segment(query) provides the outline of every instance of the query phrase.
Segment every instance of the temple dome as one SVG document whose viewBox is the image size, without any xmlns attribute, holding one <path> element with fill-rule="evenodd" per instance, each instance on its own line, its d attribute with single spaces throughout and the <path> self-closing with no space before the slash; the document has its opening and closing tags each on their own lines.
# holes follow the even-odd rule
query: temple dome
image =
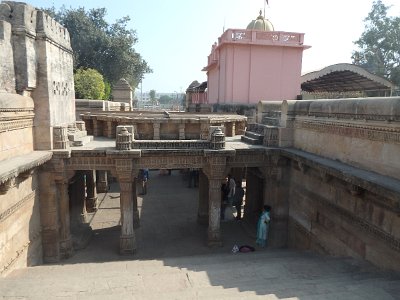
<svg viewBox="0 0 400 300">
<path fill-rule="evenodd" d="M 263 17 L 262 14 L 261 10 L 260 9 L 260 13 L 256 20 L 252 20 L 249 24 L 246 29 L 249 30 L 253 30 L 270 31 L 274 31 L 274 28 L 271 22 Z"/>
</svg>

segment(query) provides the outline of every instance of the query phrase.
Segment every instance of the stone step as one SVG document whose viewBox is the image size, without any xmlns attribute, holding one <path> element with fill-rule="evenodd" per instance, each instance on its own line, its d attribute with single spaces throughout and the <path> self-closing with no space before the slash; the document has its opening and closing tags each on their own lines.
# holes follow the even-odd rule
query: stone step
<svg viewBox="0 0 400 300">
<path fill-rule="evenodd" d="M 250 131 L 246 131 L 245 133 L 245 137 L 246 136 L 250 138 L 257 139 L 261 141 L 263 140 L 264 136 L 263 134 L 258 133 Z"/>
<path fill-rule="evenodd" d="M 89 143 L 93 140 L 93 136 L 86 136 L 78 138 L 77 138 L 73 141 L 70 140 L 69 143 L 71 147 L 74 147 L 81 146 L 85 145 Z"/>
<path fill-rule="evenodd" d="M 71 141 L 75 141 L 83 137 L 87 136 L 87 131 L 85 130 L 81 131 L 79 130 L 80 131 L 76 131 L 73 133 L 68 133 L 68 139 Z"/>
<path fill-rule="evenodd" d="M 249 144 L 256 145 L 260 145 L 263 143 L 261 142 L 257 139 L 251 138 L 247 136 L 243 136 L 242 134 L 241 138 L 241 142 L 242 141 Z"/>
</svg>

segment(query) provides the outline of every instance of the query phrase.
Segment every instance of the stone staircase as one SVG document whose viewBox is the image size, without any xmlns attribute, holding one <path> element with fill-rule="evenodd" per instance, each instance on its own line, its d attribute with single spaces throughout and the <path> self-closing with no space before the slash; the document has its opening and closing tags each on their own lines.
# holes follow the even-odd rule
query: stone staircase
<svg viewBox="0 0 400 300">
<path fill-rule="evenodd" d="M 68 134 L 69 146 L 74 147 L 78 146 L 82 146 L 92 141 L 93 140 L 93 136 L 88 136 L 86 130 L 78 130 L 76 131 L 71 133 L 70 131 Z"/>
<path fill-rule="evenodd" d="M 246 130 L 244 135 L 241 136 L 241 140 L 246 143 L 254 145 L 262 145 L 264 136 L 263 134 Z"/>
<path fill-rule="evenodd" d="M 39 266 L 15 271 L 6 278 L 0 279 L 0 295 L 6 299 L 59 299 L 229 299 L 381 299 L 400 299 L 400 274 L 387 272 L 376 269 L 366 262 L 348 258 L 338 258 L 315 255 L 308 252 L 300 252 L 292 250 L 274 250 L 268 249 L 251 253 L 237 253 L 215 254 L 167 258 L 156 260 L 131 260 L 105 262 Z"/>
</svg>

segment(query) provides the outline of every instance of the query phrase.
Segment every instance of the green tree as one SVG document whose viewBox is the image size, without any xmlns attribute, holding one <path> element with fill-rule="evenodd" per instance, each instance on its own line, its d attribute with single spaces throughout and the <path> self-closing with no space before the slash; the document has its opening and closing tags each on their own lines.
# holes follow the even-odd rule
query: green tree
<svg viewBox="0 0 400 300">
<path fill-rule="evenodd" d="M 107 12 L 105 8 L 91 9 L 87 11 L 83 7 L 76 9 L 67 9 L 63 7 L 57 12 L 54 7 L 44 10 L 47 12 L 68 29 L 71 39 L 71 45 L 74 52 L 74 66 L 75 70 L 82 68 L 92 68 L 99 71 L 111 85 L 117 82 L 121 78 L 126 78 L 132 87 L 136 87 L 145 73 L 152 72 L 145 60 L 143 60 L 140 54 L 135 51 L 134 46 L 138 40 L 135 31 L 127 28 L 130 18 L 127 16 L 117 20 L 113 24 L 109 24 L 105 19 Z"/>
<path fill-rule="evenodd" d="M 167 104 L 171 103 L 174 99 L 171 97 L 167 95 L 162 95 L 159 100 L 160 104 Z"/>
<path fill-rule="evenodd" d="M 75 90 L 76 98 L 81 99 L 104 99 L 105 93 L 105 84 L 102 76 L 97 70 L 93 69 L 86 69 L 80 68 L 75 72 L 74 77 Z"/>
<path fill-rule="evenodd" d="M 155 105 L 157 101 L 156 100 L 156 91 L 154 90 L 150 90 L 149 94 L 151 103 L 153 104 L 151 105 Z"/>
<path fill-rule="evenodd" d="M 398 86 L 400 86 L 400 17 L 391 17 L 387 15 L 389 7 L 384 5 L 381 0 L 373 1 L 372 9 L 365 20 L 365 30 L 357 41 L 354 42 L 358 49 L 352 53 L 352 60 L 354 64 L 359 65 L 363 67 L 372 73 L 382 76 L 388 79 Z"/>
</svg>

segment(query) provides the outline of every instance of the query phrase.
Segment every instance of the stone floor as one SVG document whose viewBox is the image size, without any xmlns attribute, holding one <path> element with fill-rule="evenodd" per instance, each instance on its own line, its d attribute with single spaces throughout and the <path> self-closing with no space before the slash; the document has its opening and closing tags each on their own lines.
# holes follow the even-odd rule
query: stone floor
<svg viewBox="0 0 400 300">
<path fill-rule="evenodd" d="M 94 231 L 91 241 L 85 249 L 76 252 L 73 257 L 59 264 L 39 266 L 15 271 L 6 278 L 0 279 L 0 299 L 400 299 L 400 275 L 379 270 L 364 262 L 348 258 L 333 258 L 287 249 L 257 249 L 252 253 L 231 253 L 233 245 L 254 244 L 254 239 L 248 235 L 241 223 L 234 220 L 221 223 L 224 242 L 224 246 L 219 248 L 208 248 L 205 243 L 207 234 L 207 228 L 196 223 L 198 188 L 187 188 L 187 182 L 179 171 L 173 171 L 171 176 L 152 171 L 150 177 L 148 194 L 138 199 L 140 212 L 141 226 L 136 232 L 138 249 L 134 256 L 122 256 L 118 255 L 119 237 L 119 199 L 118 186 L 113 184 L 108 194 L 99 194 L 101 202 L 99 212 L 88 217 Z"/>
</svg>

